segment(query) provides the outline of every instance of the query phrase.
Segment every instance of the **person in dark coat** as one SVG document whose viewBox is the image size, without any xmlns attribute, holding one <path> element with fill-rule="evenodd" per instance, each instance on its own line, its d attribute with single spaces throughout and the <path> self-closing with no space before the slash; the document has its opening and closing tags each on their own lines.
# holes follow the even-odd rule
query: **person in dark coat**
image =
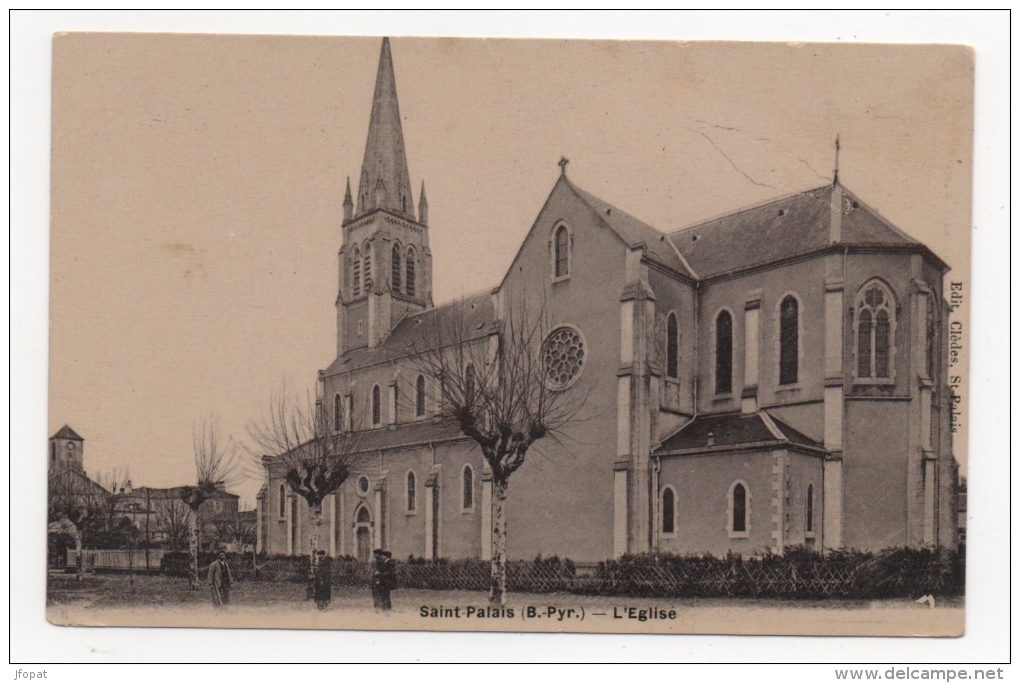
<svg viewBox="0 0 1020 683">
<path fill-rule="evenodd" d="M 324 550 L 319 550 L 314 582 L 314 595 L 317 607 L 321 610 L 327 609 L 331 601 L 331 561 Z"/>
<path fill-rule="evenodd" d="M 375 564 L 372 577 L 373 604 L 376 610 L 388 612 L 392 609 L 391 597 L 390 592 L 397 588 L 395 563 L 392 559 L 392 553 L 381 549 L 374 550 Z"/>
<path fill-rule="evenodd" d="M 232 583 L 232 577 L 229 565 L 226 560 L 226 554 L 221 551 L 218 555 L 217 560 L 210 564 L 208 573 L 209 583 L 211 587 L 213 604 L 216 607 L 223 607 L 229 604 L 230 600 L 230 591 Z"/>
</svg>

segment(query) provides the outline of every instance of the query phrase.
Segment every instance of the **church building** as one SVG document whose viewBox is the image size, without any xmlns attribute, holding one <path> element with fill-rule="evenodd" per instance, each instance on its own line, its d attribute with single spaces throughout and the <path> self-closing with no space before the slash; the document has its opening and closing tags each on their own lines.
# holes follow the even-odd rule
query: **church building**
<svg viewBox="0 0 1020 683">
<path fill-rule="evenodd" d="M 410 357 L 423 328 L 460 320 L 472 335 L 463 342 L 481 347 L 492 343 L 500 322 L 521 305 L 542 313 L 550 321 L 543 345 L 549 379 L 557 390 L 584 383 L 588 418 L 567 425 L 565 437 L 543 454 L 533 453 L 510 481 L 507 514 L 509 559 L 556 555 L 587 563 L 635 552 L 778 554 L 791 547 L 880 549 L 894 546 L 955 545 L 956 517 L 947 382 L 947 307 L 942 295 L 947 266 L 936 254 L 875 212 L 834 176 L 832 182 L 682 229 L 652 227 L 571 183 L 565 164 L 505 276 L 490 291 L 437 306 L 433 303 L 429 210 L 423 182 L 415 198 L 407 165 L 390 44 L 384 38 L 357 194 L 348 181 L 343 207 L 336 306 L 336 356 L 319 375 L 319 395 L 337 430 L 365 429 L 363 448 L 373 453 L 372 466 L 356 473 L 324 503 L 321 549 L 367 560 L 373 547 L 391 550 L 396 558 L 490 558 L 492 477 L 476 444 L 437 416 L 441 392 Z M 307 503 L 288 488 L 278 459 L 267 458 L 258 508 L 259 549 L 272 554 L 307 554 Z"/>
</svg>

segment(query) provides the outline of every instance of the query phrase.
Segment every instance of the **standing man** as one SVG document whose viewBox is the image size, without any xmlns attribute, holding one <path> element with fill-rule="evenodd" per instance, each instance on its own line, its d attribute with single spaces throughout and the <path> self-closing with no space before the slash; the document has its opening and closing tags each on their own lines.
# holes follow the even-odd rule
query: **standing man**
<svg viewBox="0 0 1020 683">
<path fill-rule="evenodd" d="M 392 608 L 390 592 L 397 587 L 395 564 L 392 558 L 392 552 L 376 548 L 374 552 L 375 560 L 375 565 L 372 578 L 372 586 L 374 607 L 379 611 L 389 612 Z"/>
<path fill-rule="evenodd" d="M 232 575 L 227 561 L 225 552 L 220 551 L 216 560 L 209 566 L 209 583 L 211 587 L 213 604 L 216 607 L 223 607 L 229 604 L 230 600 L 230 590 L 232 583 Z"/>
<path fill-rule="evenodd" d="M 314 592 L 316 604 L 319 610 L 323 610 L 327 609 L 331 600 L 331 563 L 330 559 L 326 554 L 325 550 L 317 550 L 318 560 L 315 572 L 314 588 Z"/>
</svg>

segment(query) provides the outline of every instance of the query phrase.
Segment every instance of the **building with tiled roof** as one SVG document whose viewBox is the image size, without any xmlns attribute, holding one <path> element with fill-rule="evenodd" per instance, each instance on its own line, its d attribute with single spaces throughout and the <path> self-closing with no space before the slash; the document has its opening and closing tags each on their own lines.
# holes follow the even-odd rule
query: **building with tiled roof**
<svg viewBox="0 0 1020 683">
<path fill-rule="evenodd" d="M 321 549 L 367 559 L 372 548 L 387 548 L 398 557 L 491 557 L 492 475 L 474 443 L 440 417 L 441 391 L 413 358 L 436 347 L 466 349 L 484 358 L 515 310 L 541 311 L 549 326 L 543 345 L 559 386 L 583 387 L 586 409 L 555 443 L 538 442 L 510 481 L 508 553 L 512 560 L 552 554 L 584 562 L 640 552 L 779 553 L 792 546 L 871 548 L 955 543 L 955 469 L 948 426 L 945 262 L 871 208 L 838 181 L 747 208 L 727 199 L 719 203 L 736 210 L 689 227 L 659 229 L 573 185 L 561 160 L 561 172 L 506 273 L 491 290 L 436 306 L 433 301 L 429 217 L 423 182 L 414 211 L 389 41 L 384 39 L 357 194 L 347 185 L 339 244 L 336 356 L 320 373 L 320 398 L 338 430 L 364 429 L 362 447 L 372 461 L 324 502 Z M 276 461 L 269 457 L 258 507 L 259 549 L 273 554 L 308 552 L 305 502 L 290 490 Z"/>
</svg>

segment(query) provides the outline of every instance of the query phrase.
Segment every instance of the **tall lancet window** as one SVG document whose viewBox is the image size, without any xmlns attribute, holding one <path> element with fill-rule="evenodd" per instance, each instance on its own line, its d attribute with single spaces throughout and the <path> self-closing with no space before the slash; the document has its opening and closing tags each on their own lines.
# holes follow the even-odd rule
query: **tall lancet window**
<svg viewBox="0 0 1020 683">
<path fill-rule="evenodd" d="M 361 292 L 361 276 L 362 270 L 361 253 L 359 247 L 354 247 L 352 254 L 352 291 L 354 296 L 359 296 Z"/>
<path fill-rule="evenodd" d="M 402 249 L 398 242 L 392 247 L 391 268 L 391 278 L 392 290 L 399 293 L 401 291 L 402 271 Z"/>
<path fill-rule="evenodd" d="M 569 232 L 566 226 L 561 226 L 556 230 L 555 239 L 555 278 L 564 277 L 569 275 L 570 262 L 569 243 Z"/>
<path fill-rule="evenodd" d="M 372 426 L 378 426 L 381 424 L 381 393 L 379 385 L 374 385 L 372 389 L 371 398 L 371 408 Z"/>
<path fill-rule="evenodd" d="M 883 381 L 892 379 L 892 359 L 894 347 L 895 315 L 895 304 L 888 289 L 878 282 L 872 282 L 864 287 L 858 295 L 856 312 L 857 338 L 857 380 Z"/>
<path fill-rule="evenodd" d="M 796 384 L 798 380 L 799 350 L 799 308 L 797 299 L 791 295 L 787 295 L 780 304 L 780 385 Z"/>
<path fill-rule="evenodd" d="M 733 325 L 732 316 L 727 310 L 723 310 L 716 316 L 715 343 L 715 394 L 726 394 L 732 392 L 733 356 Z"/>
<path fill-rule="evenodd" d="M 419 374 L 416 380 L 415 391 L 415 415 L 418 417 L 424 416 L 426 412 L 426 385 L 424 376 Z"/>
<path fill-rule="evenodd" d="M 666 373 L 669 378 L 678 379 L 678 369 L 679 335 L 677 315 L 671 311 L 667 319 L 666 361 Z"/>
<path fill-rule="evenodd" d="M 415 263 L 415 251 L 412 247 L 407 250 L 406 267 L 406 281 L 405 286 L 407 295 L 412 296 L 416 296 Z"/>
<path fill-rule="evenodd" d="M 363 283 L 366 294 L 369 292 L 370 284 L 372 281 L 372 255 L 370 243 L 366 242 L 363 249 Z"/>
</svg>

